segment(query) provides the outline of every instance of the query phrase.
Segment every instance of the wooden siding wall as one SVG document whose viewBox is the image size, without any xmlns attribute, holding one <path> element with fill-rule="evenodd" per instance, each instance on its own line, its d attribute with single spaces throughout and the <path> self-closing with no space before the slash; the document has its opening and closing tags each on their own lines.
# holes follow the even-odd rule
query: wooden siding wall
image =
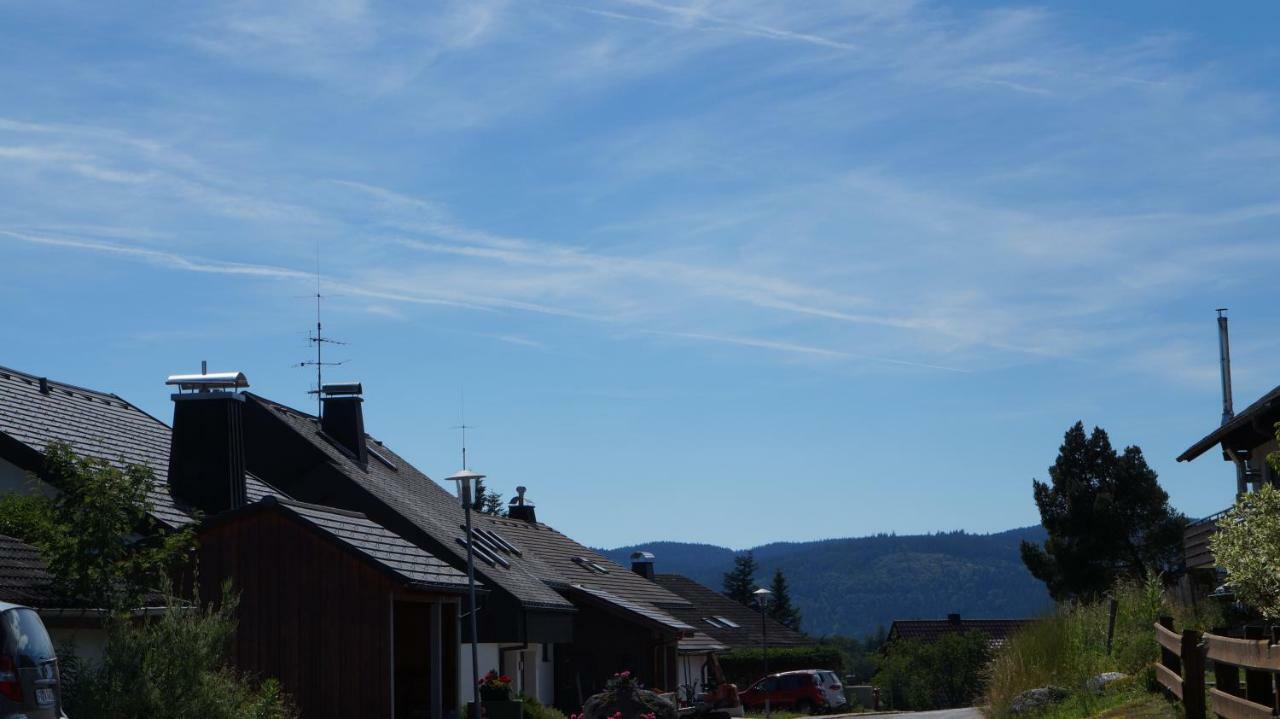
<svg viewBox="0 0 1280 719">
<path fill-rule="evenodd" d="M 217 598 L 222 580 L 229 577 L 240 594 L 239 623 L 233 655 L 239 668 L 263 676 L 276 676 L 295 700 L 305 719 L 389 716 L 390 712 L 390 612 L 393 587 L 390 579 L 299 524 L 272 512 L 256 513 L 200 533 L 200 579 L 205 599 Z"/>
<path fill-rule="evenodd" d="M 679 685 L 674 632 L 666 635 L 622 619 L 617 615 L 592 606 L 580 605 L 575 619 L 573 644 L 557 644 L 555 650 L 555 705 L 565 713 L 581 711 L 579 688 L 583 699 L 603 690 L 605 682 L 615 673 L 629 669 L 647 687 L 672 691 Z"/>
</svg>

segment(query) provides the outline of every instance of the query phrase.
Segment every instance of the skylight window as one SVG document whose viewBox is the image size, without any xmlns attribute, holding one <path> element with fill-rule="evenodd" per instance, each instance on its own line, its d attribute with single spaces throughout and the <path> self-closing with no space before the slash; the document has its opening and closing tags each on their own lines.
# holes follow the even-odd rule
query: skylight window
<svg viewBox="0 0 1280 719">
<path fill-rule="evenodd" d="M 609 573 L 608 569 L 597 563 L 582 557 L 573 557 L 572 561 L 581 566 L 589 571 L 599 574 L 607 574 Z"/>
<path fill-rule="evenodd" d="M 741 626 L 733 621 L 729 619 L 722 616 L 713 617 L 723 624 L 730 628 L 741 628 Z"/>
<path fill-rule="evenodd" d="M 717 622 L 716 618 L 710 617 L 704 617 L 703 621 L 712 626 L 721 629 L 729 628 Z"/>
</svg>

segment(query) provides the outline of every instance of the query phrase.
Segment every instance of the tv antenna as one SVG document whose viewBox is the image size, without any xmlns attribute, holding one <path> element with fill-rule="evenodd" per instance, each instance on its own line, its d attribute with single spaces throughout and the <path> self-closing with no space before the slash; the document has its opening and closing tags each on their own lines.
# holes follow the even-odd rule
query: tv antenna
<svg viewBox="0 0 1280 719">
<path fill-rule="evenodd" d="M 325 344 L 343 345 L 347 343 L 323 336 L 321 313 L 321 304 L 324 297 L 321 293 L 320 252 L 319 240 L 316 249 L 316 289 L 314 294 L 316 313 L 316 321 L 314 334 L 310 334 L 308 338 L 315 350 L 315 359 L 300 362 L 294 367 L 314 367 L 316 372 L 316 384 L 314 390 L 309 390 L 307 394 L 315 394 L 317 402 L 317 419 L 321 418 L 323 410 L 322 381 L 324 367 L 332 367 L 344 365 L 346 360 L 336 362 L 323 360 L 323 348 Z"/>
<path fill-rule="evenodd" d="M 465 424 L 465 395 L 460 392 L 460 417 L 461 423 L 451 428 L 461 430 L 462 447 L 461 445 L 462 467 L 464 470 L 468 468 L 467 461 L 467 450 L 466 433 L 468 429 L 475 429 L 477 426 Z"/>
</svg>

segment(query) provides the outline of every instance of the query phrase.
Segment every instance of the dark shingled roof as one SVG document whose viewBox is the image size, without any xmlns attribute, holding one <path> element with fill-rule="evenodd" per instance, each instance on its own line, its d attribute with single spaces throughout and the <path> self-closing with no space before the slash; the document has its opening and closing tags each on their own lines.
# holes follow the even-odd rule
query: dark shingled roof
<svg viewBox="0 0 1280 719">
<path fill-rule="evenodd" d="M 601 589 L 629 601 L 648 604 L 661 608 L 670 607 L 688 607 L 689 601 L 617 564 L 544 523 L 535 524 L 515 519 L 484 515 L 477 518 L 477 526 L 493 531 L 519 548 L 528 549 L 541 560 L 536 567 L 542 580 L 551 586 L 562 589 L 575 584 Z M 604 574 L 591 566 L 603 568 Z"/>
<path fill-rule="evenodd" d="M 1278 386 L 1237 414 L 1227 422 L 1194 444 L 1177 457 L 1178 462 L 1193 460 L 1214 446 L 1219 444 L 1238 433 L 1245 435 L 1245 443 L 1249 448 L 1274 436 L 1273 422 L 1280 414 L 1280 386 Z M 1256 423 L 1264 426 L 1263 430 L 1256 429 Z"/>
<path fill-rule="evenodd" d="M 50 442 L 65 442 L 79 455 L 103 459 L 117 466 L 128 464 L 148 466 L 154 473 L 157 487 L 149 494 L 153 517 L 169 527 L 178 527 L 192 520 L 176 503 L 167 488 L 171 434 L 170 427 L 116 395 L 49 380 L 47 394 L 40 392 L 40 377 L 0 366 L 0 436 L 5 436 L 27 448 L 34 455 L 25 470 L 38 470 L 39 456 Z M 250 475 L 246 478 L 248 495 L 260 497 L 272 491 Z"/>
<path fill-rule="evenodd" d="M 948 634 L 965 633 L 977 631 L 986 634 L 994 645 L 1001 644 L 1018 629 L 1032 621 L 1028 619 L 942 619 L 938 620 L 895 620 L 891 626 L 888 636 L 888 641 L 903 640 L 918 640 L 926 642 L 933 642 Z"/>
<path fill-rule="evenodd" d="M 355 552 L 367 561 L 395 575 L 406 583 L 439 588 L 461 590 L 467 587 L 466 575 L 427 552 L 359 513 L 269 496 L 239 510 L 216 515 L 206 523 L 211 527 L 250 513 L 274 510 L 308 525 L 350 551 Z"/>
<path fill-rule="evenodd" d="M 48 573 L 47 565 L 35 547 L 8 536 L 0 535 L 0 601 L 35 607 L 47 607 L 58 603 L 52 588 L 52 576 Z"/>
<path fill-rule="evenodd" d="M 759 647 L 762 641 L 761 616 L 759 611 L 745 606 L 682 575 L 670 574 L 657 574 L 654 581 L 669 591 L 686 599 L 690 603 L 680 607 L 669 607 L 668 611 L 718 642 L 734 649 Z M 771 619 L 764 619 L 768 624 L 768 641 L 770 646 L 801 646 L 813 644 L 812 639 Z M 738 626 L 730 626 L 717 618 L 726 619 Z"/>
<path fill-rule="evenodd" d="M 578 584 L 574 584 L 569 587 L 570 593 L 587 599 L 618 613 L 622 613 L 669 631 L 693 633 L 693 627 L 650 605 L 625 599 L 597 587 L 590 587 Z"/>
<path fill-rule="evenodd" d="M 463 510 L 457 498 L 382 443 L 366 435 L 371 450 L 395 467 L 391 468 L 375 457 L 371 457 L 364 468 L 322 435 L 315 417 L 251 393 L 244 393 L 247 397 L 268 410 L 324 454 L 330 464 L 366 492 L 430 536 L 447 551 L 453 552 L 455 561 L 465 562 L 466 547 L 455 541 L 463 537 L 460 527 L 464 520 Z M 509 566 L 491 566 L 481 561 L 476 562 L 477 575 L 489 588 L 500 587 L 529 607 L 572 611 L 573 605 L 538 578 L 545 572 L 533 556 L 503 555 Z"/>
</svg>

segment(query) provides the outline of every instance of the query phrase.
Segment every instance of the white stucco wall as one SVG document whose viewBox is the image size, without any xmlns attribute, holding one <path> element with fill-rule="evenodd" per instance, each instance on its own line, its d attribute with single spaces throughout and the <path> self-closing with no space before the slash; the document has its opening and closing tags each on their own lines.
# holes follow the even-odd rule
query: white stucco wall
<svg viewBox="0 0 1280 719">
<path fill-rule="evenodd" d="M 76 628 L 47 626 L 48 631 L 60 658 L 74 646 L 74 653 L 81 661 L 91 664 L 99 664 L 104 656 L 107 639 L 107 634 L 105 630 L 100 628 Z"/>
<path fill-rule="evenodd" d="M 459 695 L 461 702 L 465 703 L 471 701 L 473 697 L 473 689 L 477 680 L 472 676 L 471 647 L 470 643 L 461 643 L 460 648 L 459 678 L 460 677 Z M 499 669 L 499 645 L 492 643 L 479 643 L 478 648 L 478 670 L 481 678 L 490 671 Z"/>
<path fill-rule="evenodd" d="M 549 645 L 547 649 L 547 661 L 543 661 L 543 649 L 539 645 L 535 657 L 537 670 L 536 688 L 538 700 L 545 705 L 550 705 L 554 699 L 554 645 Z"/>
</svg>

